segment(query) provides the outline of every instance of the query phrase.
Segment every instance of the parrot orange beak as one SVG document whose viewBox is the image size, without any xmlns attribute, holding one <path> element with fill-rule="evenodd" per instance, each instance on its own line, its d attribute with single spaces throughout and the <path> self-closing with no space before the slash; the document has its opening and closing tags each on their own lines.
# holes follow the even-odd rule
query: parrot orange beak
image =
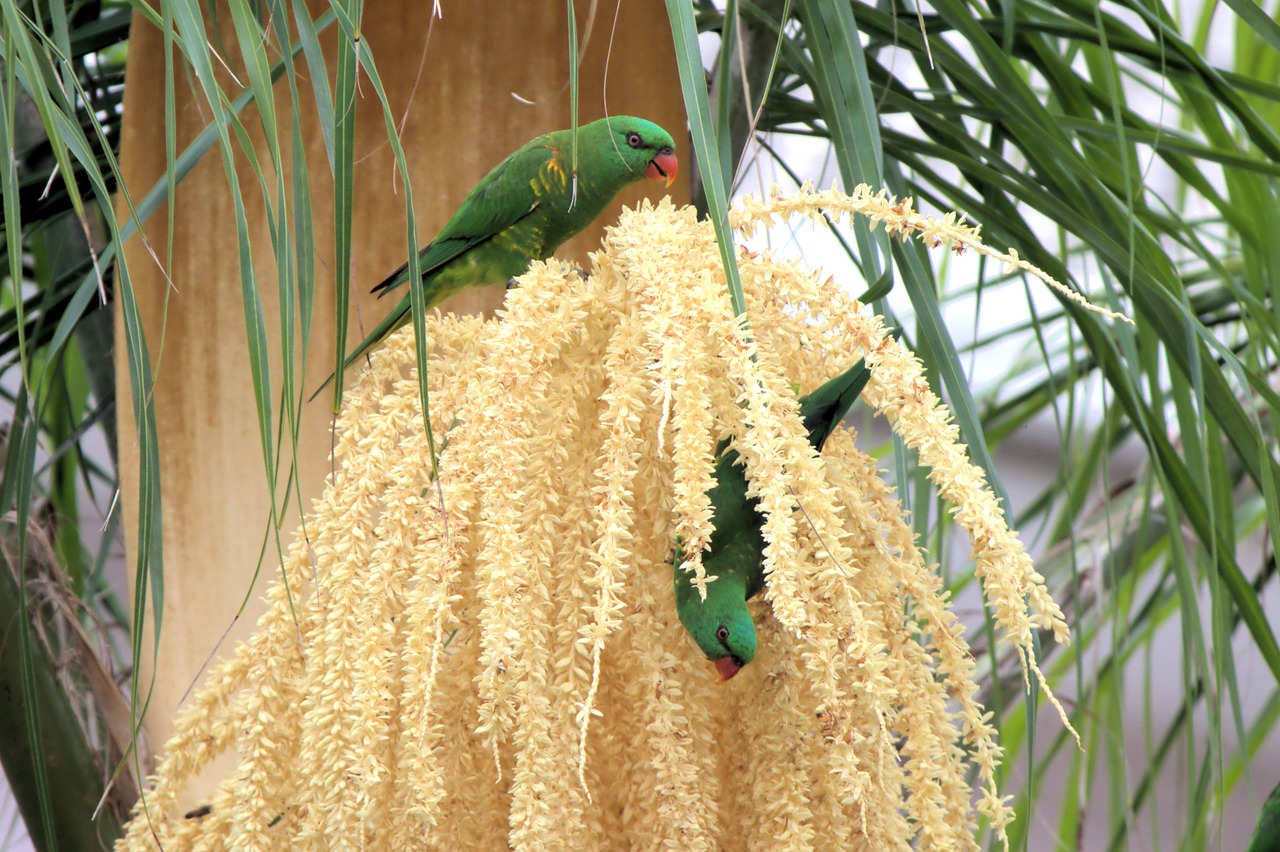
<svg viewBox="0 0 1280 852">
<path fill-rule="evenodd" d="M 674 182 L 678 173 L 678 161 L 673 151 L 665 149 L 650 161 L 645 176 L 651 179 L 665 179 L 668 188 Z"/>
<path fill-rule="evenodd" d="M 726 681 L 735 676 L 743 667 L 743 663 L 734 656 L 729 655 L 712 660 L 714 665 L 719 674 L 719 680 L 722 682 Z"/>
</svg>

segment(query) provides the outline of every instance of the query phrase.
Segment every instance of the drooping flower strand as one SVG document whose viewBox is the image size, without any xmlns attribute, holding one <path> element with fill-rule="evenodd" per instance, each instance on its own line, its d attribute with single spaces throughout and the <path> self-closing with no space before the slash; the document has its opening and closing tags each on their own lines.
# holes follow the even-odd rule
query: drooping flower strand
<svg viewBox="0 0 1280 852">
<path fill-rule="evenodd" d="M 592 557 L 595 569 L 588 583 L 597 593 L 591 621 L 578 640 L 590 647 L 592 668 L 590 686 L 578 715 L 579 728 L 578 778 L 586 790 L 587 735 L 600 682 L 602 655 L 606 638 L 617 629 L 623 605 L 623 577 L 630 557 L 634 511 L 632 487 L 637 471 L 637 454 L 633 452 L 647 395 L 644 374 L 631 366 L 633 362 L 643 360 L 644 351 L 632 317 L 622 317 L 604 358 L 605 371 L 620 378 L 605 394 L 602 400 L 606 406 L 602 423 L 605 433 L 601 454 L 602 462 L 595 475 L 595 540 L 599 543 Z"/>
<path fill-rule="evenodd" d="M 892 566 L 892 570 L 877 573 L 890 587 L 877 597 L 886 610 L 872 622 L 895 632 L 899 639 L 891 640 L 896 652 L 912 654 L 920 675 L 903 690 L 903 706 L 914 708 L 913 721 L 926 724 L 928 733 L 902 731 L 910 750 L 917 751 L 922 741 L 933 743 L 943 764 L 919 767 L 922 771 L 937 773 L 941 791 L 952 804 L 968 800 L 972 792 L 965 780 L 966 762 L 956 742 L 963 742 L 975 756 L 981 787 L 979 810 L 1001 829 L 1013 815 L 996 793 L 995 770 L 1001 752 L 985 711 L 974 701 L 976 666 L 961 626 L 948 606 L 948 595 L 934 566 L 926 567 L 909 524 L 891 488 L 877 473 L 875 460 L 855 448 L 852 430 L 841 430 L 830 436 L 824 456 L 832 481 L 838 485 L 841 504 L 849 509 L 849 524 L 861 539 L 863 560 Z M 923 798 L 912 807 L 932 807 L 937 798 Z M 966 846 L 973 838 L 956 836 L 950 842 Z M 954 717 L 946 708 L 948 700 L 958 704 Z M 959 738 L 950 728 L 959 722 Z"/>
<path fill-rule="evenodd" d="M 916 234 L 930 249 L 948 245 L 958 255 L 968 249 L 1003 263 L 1007 272 L 1018 270 L 1030 274 L 1085 310 L 1133 325 L 1133 320 L 1125 314 L 1096 305 L 1040 268 L 1021 258 L 1015 247 L 1003 252 L 982 243 L 979 227 L 966 226 L 964 216 L 949 212 L 940 219 L 915 211 L 910 196 L 895 200 L 885 189 L 875 191 L 867 184 L 858 184 L 849 196 L 835 189 L 819 191 L 807 183 L 798 192 L 783 194 L 775 185 L 764 200 L 750 194 L 739 199 L 731 212 L 731 224 L 742 236 L 748 236 L 760 227 L 797 216 L 819 219 L 825 211 L 837 220 L 843 216 L 862 215 L 869 219 L 873 228 L 882 223 L 888 236 L 905 240 Z"/>
<path fill-rule="evenodd" d="M 888 336 L 879 318 L 866 315 L 864 307 L 831 280 L 798 271 L 794 276 L 775 276 L 791 302 L 807 304 L 813 313 L 824 318 L 841 338 L 860 347 L 873 371 L 862 397 L 887 420 L 908 446 L 918 451 L 920 463 L 930 468 L 930 479 L 952 506 L 958 525 L 968 533 L 977 563 L 975 573 L 981 579 L 997 623 L 1017 650 L 1026 675 L 1034 677 L 1066 726 L 1072 730 L 1066 713 L 1053 694 L 1035 660 L 1032 633 L 1035 628 L 1052 630 L 1058 643 L 1069 643 L 1069 632 L 1060 608 L 1055 604 L 1017 536 L 1009 528 L 982 471 L 969 461 L 948 412 L 928 385 L 920 361 L 899 342 Z"/>
</svg>

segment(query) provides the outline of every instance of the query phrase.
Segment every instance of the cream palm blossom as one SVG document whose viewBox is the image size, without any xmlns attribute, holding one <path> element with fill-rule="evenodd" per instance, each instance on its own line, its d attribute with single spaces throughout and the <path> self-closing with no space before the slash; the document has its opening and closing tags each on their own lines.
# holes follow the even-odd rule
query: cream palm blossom
<svg viewBox="0 0 1280 852">
<path fill-rule="evenodd" d="M 808 444 L 791 382 L 807 392 L 863 356 L 872 372 L 863 396 L 914 449 L 967 532 L 994 619 L 1046 694 L 1032 646 L 1033 629 L 1046 628 L 1066 643 L 1069 629 L 912 355 L 836 283 L 766 254 L 739 254 L 748 322 L 733 318 L 714 235 L 692 212 L 664 203 L 626 212 L 593 258 L 589 278 L 558 262 L 534 264 L 498 319 L 431 317 L 430 414 L 443 445 L 436 482 L 422 425 L 411 330 L 390 339 L 352 390 L 338 422 L 334 473 L 295 540 L 256 633 L 213 672 L 186 709 L 120 849 L 437 848 L 907 848 L 974 848 L 979 814 L 1003 837 L 1011 813 L 994 786 L 1000 747 L 976 693 L 974 662 L 938 576 L 918 548 L 900 504 L 850 430 L 836 432 L 820 458 Z M 675 615 L 669 554 L 678 535 L 702 583 L 698 552 L 709 537 L 713 447 L 732 434 L 764 513 L 766 590 L 754 607 L 762 648 L 755 662 L 732 682 L 717 684 Z M 854 210 L 844 195 L 742 202 L 734 221 L 744 230 L 780 214 Z M 232 749 L 239 757 L 199 818 L 176 811 L 179 792 L 214 756 Z M 978 246 L 975 233 L 949 222 L 943 231 L 889 203 L 869 211 L 898 232 Z"/>
</svg>

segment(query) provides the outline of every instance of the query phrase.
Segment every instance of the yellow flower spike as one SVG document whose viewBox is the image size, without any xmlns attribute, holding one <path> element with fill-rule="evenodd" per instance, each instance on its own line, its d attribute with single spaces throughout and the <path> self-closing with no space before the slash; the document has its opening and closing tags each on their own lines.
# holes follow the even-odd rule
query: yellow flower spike
<svg viewBox="0 0 1280 852">
<path fill-rule="evenodd" d="M 911 608 L 878 620 L 882 626 L 899 632 L 898 642 L 916 632 L 931 637 L 923 648 L 911 640 L 910 646 L 930 653 L 932 659 L 921 659 L 919 663 L 933 665 L 940 679 L 919 680 L 926 693 L 903 698 L 906 706 L 918 707 L 932 701 L 938 713 L 934 726 L 953 725 L 944 704 L 949 699 L 959 704 L 960 734 L 936 732 L 937 743 L 951 743 L 944 757 L 946 777 L 940 781 L 954 805 L 968 800 L 971 793 L 963 775 L 967 769 L 954 750 L 954 742 L 962 739 L 973 750 L 981 784 L 994 795 L 994 773 L 999 754 L 994 731 L 985 721 L 984 712 L 972 698 L 978 687 L 973 677 L 976 667 L 955 616 L 946 606 L 946 595 L 937 572 L 925 568 L 922 555 L 918 552 L 910 526 L 889 486 L 877 474 L 874 460 L 855 449 L 849 431 L 833 433 L 825 449 L 829 469 L 841 486 L 842 503 L 849 508 L 852 523 L 867 535 L 867 545 L 876 552 L 872 559 L 893 566 L 893 570 L 880 573 L 893 584 L 880 599 Z M 996 824 L 1005 824 L 1012 814 L 983 812 Z M 934 691 L 936 686 L 945 687 L 945 694 Z"/>
<path fill-rule="evenodd" d="M 163 835 L 169 831 L 179 792 L 214 758 L 232 745 L 239 726 L 230 723 L 236 717 L 233 699 L 245 684 L 252 660 L 247 647 L 242 645 L 237 655 L 224 662 L 209 673 L 201 691 L 180 712 L 175 721 L 175 733 L 165 745 L 163 757 L 154 775 L 148 780 L 151 787 L 134 806 L 134 815 L 121 842 L 132 848 L 152 848 L 148 844 L 153 832 Z"/>
<path fill-rule="evenodd" d="M 707 492 L 713 485 L 712 471 L 714 467 L 713 449 L 716 441 L 711 432 L 713 421 L 710 398 L 712 378 L 692 367 L 709 360 L 706 348 L 698 338 L 686 339 L 679 334 L 680 328 L 668 322 L 653 330 L 661 342 L 659 372 L 663 396 L 671 398 L 669 423 L 674 434 L 671 440 L 671 457 L 674 467 L 673 497 L 677 505 L 687 507 L 676 524 L 675 534 L 679 542 L 683 569 L 694 574 L 694 584 L 705 599 L 707 576 L 702 563 L 702 555 L 712 532 L 712 508 Z"/>
<path fill-rule="evenodd" d="M 671 604 L 671 566 L 659 561 L 640 562 L 634 566 L 638 573 L 633 582 L 630 612 L 619 629 L 617 651 L 611 655 L 611 664 L 627 675 L 603 682 L 602 719 L 594 728 L 595 736 L 609 742 L 598 753 L 605 758 L 613 782 L 596 796 L 598 802 L 613 801 L 620 816 L 616 829 L 608 835 L 618 847 L 630 844 L 647 848 L 720 849 L 725 823 L 746 816 L 725 810 L 720 799 L 722 777 L 717 768 L 717 735 L 723 728 L 723 693 L 703 675 L 687 648 L 687 639 Z M 664 537 L 654 536 L 649 543 L 662 545 Z"/>
<path fill-rule="evenodd" d="M 477 426 L 485 432 L 476 489 L 483 496 L 480 558 L 482 638 L 487 668 L 481 678 L 482 713 L 491 693 L 496 725 L 487 731 L 495 744 L 508 736 L 515 747 L 511 779 L 510 843 L 519 848 L 555 831 L 569 843 L 587 828 L 585 793 L 575 776 L 579 729 L 572 722 L 590 687 L 590 658 L 575 641 L 587 623 L 586 551 L 577 544 L 591 500 L 584 454 L 569 458 L 568 449 L 576 442 L 593 443 L 597 424 L 583 422 L 569 396 L 585 390 L 595 400 L 603 370 L 582 370 L 572 365 L 600 364 L 599 340 L 581 324 L 595 295 L 563 267 L 535 266 L 522 289 L 510 298 L 501 344 L 474 378 L 475 392 L 500 423 L 515 426 L 505 431 L 490 421 Z M 534 353 L 531 368 L 524 352 Z"/>
<path fill-rule="evenodd" d="M 443 658 L 450 653 L 459 654 L 465 639 L 453 645 L 457 637 L 456 588 L 469 540 L 469 516 L 474 504 L 469 486 L 450 477 L 449 489 L 429 489 L 419 519 L 424 532 L 409 561 L 418 566 L 416 583 L 407 591 L 405 609 L 404 649 L 401 670 L 402 694 L 400 704 L 401 738 L 397 772 L 409 782 L 399 785 L 400 807 L 415 818 L 404 823 L 434 828 L 446 792 L 440 766 L 442 730 L 434 710 Z M 448 508 L 447 513 L 440 508 L 441 499 Z M 447 454 L 440 463 L 446 469 Z"/>
<path fill-rule="evenodd" d="M 769 651 L 759 661 L 767 671 L 748 693 L 735 682 L 727 686 L 738 693 L 725 699 L 734 702 L 737 710 L 731 729 L 748 752 L 740 762 L 746 801 L 733 808 L 737 817 L 746 821 L 746 843 L 769 837 L 781 848 L 819 848 L 813 828 L 813 767 L 807 758 L 806 742 L 813 738 L 812 713 L 807 712 L 800 700 L 804 683 L 800 660 L 784 651 L 786 645 L 795 645 L 777 622 L 770 619 L 760 630 L 761 647 Z M 755 712 L 764 707 L 777 708 L 771 713 Z"/>
<path fill-rule="evenodd" d="M 482 497 L 478 522 L 479 550 L 476 568 L 481 622 L 482 672 L 479 683 L 481 723 L 479 731 L 488 741 L 497 766 L 499 744 L 514 723 L 521 677 L 537 666 L 522 656 L 533 638 L 522 633 L 523 628 L 545 629 L 535 611 L 546 606 L 545 567 L 535 564 L 535 554 L 519 536 L 538 520 L 528 503 L 542 484 L 528 481 L 531 454 L 541 447 L 531 415 L 546 417 L 541 405 L 550 379 L 550 363 L 558 354 L 558 342 L 546 339 L 556 326 L 526 328 L 505 323 L 493 343 L 493 353 L 468 380 L 475 385 L 475 416 L 467 417 L 456 428 L 459 447 L 467 449 L 465 460 L 474 475 L 474 487 Z M 566 322 L 566 311 L 555 311 L 553 322 Z"/>
<path fill-rule="evenodd" d="M 381 584 L 385 563 L 375 559 L 377 526 L 374 495 L 395 487 L 392 460 L 406 430 L 415 428 L 411 402 L 398 395 L 379 393 L 376 384 L 368 396 L 360 388 L 359 408 L 366 411 L 358 427 L 363 434 L 355 444 L 338 443 L 342 453 L 340 487 L 328 489 L 328 510 L 317 516 L 312 538 L 317 574 L 329 580 L 310 598 L 310 616 L 303 632 L 308 689 L 302 694 L 300 760 L 291 769 L 307 780 L 298 797 L 306 830 L 303 841 L 319 843 L 329 836 L 357 836 L 364 821 L 362 800 L 370 758 L 368 703 L 380 701 L 381 695 L 358 692 L 355 685 L 369 649 L 367 631 L 386 632 L 392 614 L 377 611 L 391 602 Z M 236 812 L 250 827 L 246 834 L 259 835 L 271 817 L 269 800 L 250 787 L 243 798 L 259 806 L 251 813 Z M 373 367 L 385 369 L 387 353 L 376 353 Z M 372 639 L 375 649 L 382 637 Z"/>
<path fill-rule="evenodd" d="M 621 599 L 622 581 L 632 534 L 633 496 L 630 488 L 637 471 L 637 454 L 633 451 L 639 429 L 641 412 L 645 409 L 645 375 L 631 368 L 633 361 L 643 360 L 644 350 L 633 320 L 624 316 L 603 360 L 607 374 L 619 378 L 601 398 L 607 405 L 602 424 L 606 433 L 601 451 L 602 463 L 595 477 L 597 484 L 593 487 L 597 549 L 591 556 L 596 570 L 588 583 L 597 593 L 591 621 L 578 640 L 591 649 L 591 684 L 578 714 L 579 740 L 577 773 L 580 784 L 589 797 L 586 776 L 588 730 L 600 684 L 601 660 L 605 639 L 617 628 L 623 604 Z"/>
<path fill-rule="evenodd" d="M 976 566 L 1001 634 L 1054 704 L 1032 652 L 1031 631 L 1043 626 L 1068 639 L 1065 622 L 913 357 L 834 282 L 764 252 L 738 252 L 747 319 L 732 317 L 713 232 L 692 213 L 665 203 L 625 212 L 593 257 L 588 278 L 563 263 L 534 264 L 495 321 L 429 316 L 431 415 L 440 453 L 436 481 L 422 427 L 412 332 L 406 328 L 373 353 L 338 419 L 333 474 L 288 555 L 257 632 L 199 688 L 119 849 L 288 848 L 678 848 L 975 848 L 980 814 L 1002 840 L 1012 812 L 994 785 L 1001 752 L 990 716 L 977 702 L 976 667 L 936 571 L 927 565 L 900 505 L 850 432 L 837 430 L 819 457 L 798 418 L 797 398 L 862 357 L 872 369 L 863 397 L 912 446 L 971 539 Z M 674 611 L 670 547 L 679 537 L 695 572 L 711 532 L 712 450 L 725 437 L 737 451 L 764 517 L 766 590 L 751 603 L 760 638 L 757 658 L 730 683 L 717 683 Z M 893 235 L 978 249 L 977 233 L 950 216 L 930 221 L 909 204 L 863 187 L 851 199 L 828 191 L 743 201 L 733 216 L 742 229 L 784 216 L 867 214 Z M 219 752 L 235 749 L 239 762 L 210 799 L 211 813 L 189 820 L 175 810 L 181 789 Z"/>
<path fill-rule="evenodd" d="M 749 235 L 762 226 L 769 226 L 776 216 L 813 215 L 819 211 L 865 215 L 874 226 L 883 222 L 887 233 L 904 240 L 917 233 L 930 249 L 948 244 L 957 255 L 969 249 L 1002 263 L 1007 271 L 1019 270 L 1030 274 L 1086 310 L 1133 325 L 1133 320 L 1124 314 L 1106 309 L 1089 302 L 1083 295 L 1058 281 L 1042 269 L 1020 258 L 1015 248 L 1003 253 L 982 243 L 979 230 L 956 221 L 952 213 L 940 220 L 914 211 L 910 197 L 894 202 L 884 189 L 875 193 L 865 184 L 858 185 L 849 197 L 837 190 L 815 191 L 806 183 L 799 192 L 785 196 L 772 192 L 767 203 L 751 195 L 741 199 L 731 212 L 731 224 L 740 234 Z"/>
</svg>

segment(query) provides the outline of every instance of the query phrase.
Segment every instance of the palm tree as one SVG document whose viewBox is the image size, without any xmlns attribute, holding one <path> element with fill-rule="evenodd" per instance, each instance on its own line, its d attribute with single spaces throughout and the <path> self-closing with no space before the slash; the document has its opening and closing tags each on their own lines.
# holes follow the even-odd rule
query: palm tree
<svg viewBox="0 0 1280 852">
<path fill-rule="evenodd" d="M 609 105 L 616 112 L 633 65 L 672 88 L 679 68 L 699 171 L 693 198 L 720 225 L 727 192 L 762 163 L 783 182 L 819 177 L 786 160 L 786 140 L 807 136 L 827 143 L 843 188 L 866 182 L 936 212 L 962 211 L 991 246 L 1007 247 L 1096 302 L 1132 316 L 1134 327 L 1108 321 L 1067 300 L 1047 304 L 1022 273 L 941 263 L 917 242 L 898 242 L 863 220 L 836 233 L 866 286 L 861 298 L 896 324 L 952 410 L 971 457 L 1003 495 L 999 449 L 1025 427 L 1052 435 L 1056 472 L 1031 499 L 1008 507 L 1045 554 L 1039 564 L 1076 637 L 1068 647 L 1041 636 L 1040 659 L 1086 745 L 1078 752 L 1065 730 L 1032 725 L 1040 705 L 989 622 L 972 636 L 1005 754 L 1003 787 L 1018 792 L 1012 843 L 1117 846 L 1155 836 L 1197 847 L 1225 841 L 1222 813 L 1250 813 L 1276 779 L 1250 770 L 1280 707 L 1280 651 L 1262 604 L 1274 581 L 1280 498 L 1276 442 L 1275 176 L 1280 170 L 1275 69 L 1280 27 L 1251 4 L 1191 11 L 1124 0 L 1102 4 L 933 2 L 928 9 L 818 0 L 669 4 L 659 30 L 675 44 L 674 65 L 652 58 L 655 35 L 611 37 L 610 14 L 579 14 L 588 64 L 610 58 Z M 330 319 L 312 279 L 333 279 L 338 303 L 405 255 L 404 227 L 372 229 L 412 201 L 423 222 L 435 222 L 488 164 L 531 133 L 525 111 L 470 126 L 449 108 L 493 99 L 477 87 L 432 110 L 404 111 L 412 91 L 447 78 L 504 92 L 503 62 L 445 75 L 449 43 L 476 43 L 461 8 L 416 29 L 357 14 L 344 5 L 313 19 L 299 5 L 233 3 L 222 17 L 164 3 L 129 40 L 129 109 L 147 119 L 120 124 L 124 6 L 4 3 L 4 146 L 15 152 L 4 174 L 7 344 L 15 409 L 1 494 L 17 553 L 26 553 L 30 519 L 49 531 L 71 598 L 116 624 L 77 518 L 77 480 L 110 494 L 117 475 L 80 450 L 85 437 L 110 425 L 115 385 L 130 388 L 120 416 L 119 469 L 135 592 L 130 660 L 144 657 L 188 617 L 170 613 L 157 625 L 144 599 L 162 588 L 213 613 L 213 635 L 183 654 L 200 664 L 229 618 L 198 596 L 224 586 L 237 601 L 250 584 L 224 580 L 224 563 L 275 566 L 295 521 L 287 512 L 317 493 L 329 432 L 300 402 L 334 356 L 329 329 L 364 319 L 373 303 Z M 902 445 L 887 448 L 923 544 L 945 555 L 955 525 Z M 551 107 L 569 67 L 563 12 L 521 43 L 546 47 L 546 89 L 519 93 Z M 116 381 L 101 366 L 105 311 L 92 310 L 100 288 L 118 304 Z M 33 689 L 45 635 L 66 643 L 66 631 L 22 628 L 24 690 Z M 255 530 L 207 576 L 187 569 L 233 530 Z M 192 680 L 192 673 L 157 682 L 152 700 L 164 719 Z M 13 783 L 47 820 L 55 802 L 39 773 Z M 1157 781 L 1179 779 L 1180 820 L 1156 819 Z M 226 246 L 193 255 L 183 240 L 225 222 Z M 169 411 L 220 423 L 214 437 L 186 437 Z M 973 570 L 950 562 L 946 583 L 958 597 L 976 588 Z M 253 478 L 229 461 L 254 441 L 263 449 Z M 219 287 L 184 317 L 200 271 Z M 1133 475 L 1115 482 L 1116 453 L 1139 452 Z M 583 66 L 583 111 L 604 77 Z M 1009 321 L 999 316 L 1022 283 L 1026 305 Z M 19 717 L 38 757 L 44 749 L 30 714 Z M 697 35 L 718 46 L 705 78 Z M 16 585 L 12 612 L 29 608 L 29 583 Z M 452 183 L 434 165 L 466 157 Z M 134 680 L 134 707 L 145 703 L 150 676 Z M 972 330 L 947 321 L 959 311 L 977 312 Z M 218 349 L 184 346 L 211 330 Z M 422 31 L 435 27 L 419 76 Z M 109 202 L 122 174 L 130 195 Z M 975 363 L 993 378 L 973 387 Z M 1181 663 L 1169 670 L 1175 630 Z M 197 473 L 174 476 L 177 459 Z"/>
</svg>

